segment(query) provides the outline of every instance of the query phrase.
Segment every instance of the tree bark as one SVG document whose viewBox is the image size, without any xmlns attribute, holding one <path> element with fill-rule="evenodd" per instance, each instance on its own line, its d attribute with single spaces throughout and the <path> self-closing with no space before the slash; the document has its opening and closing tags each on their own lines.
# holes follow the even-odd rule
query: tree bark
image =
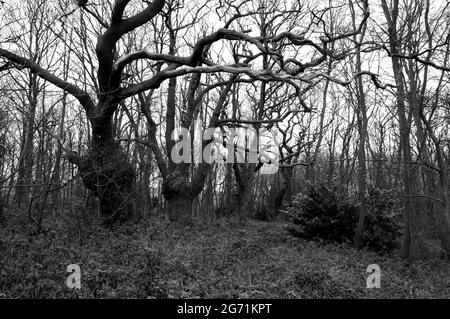
<svg viewBox="0 0 450 319">
<path fill-rule="evenodd" d="M 34 161 L 33 154 L 33 149 L 34 133 L 35 129 L 34 125 L 37 107 L 39 91 L 38 82 L 38 77 L 30 72 L 29 77 L 28 100 L 29 104 L 28 111 L 24 116 L 24 130 L 22 154 L 19 166 L 17 184 L 20 185 L 17 189 L 17 196 L 16 198 L 18 207 L 26 207 L 28 203 L 30 191 L 30 186 L 32 182 L 32 174 Z"/>
<path fill-rule="evenodd" d="M 401 255 L 403 259 L 416 259 L 420 257 L 420 253 L 421 241 L 417 232 L 416 218 L 416 214 L 412 199 L 410 196 L 414 187 L 414 176 L 411 169 L 412 156 L 410 142 L 410 136 L 411 126 L 408 120 L 405 102 L 406 98 L 405 85 L 405 80 L 403 74 L 403 70 L 401 61 L 397 56 L 400 52 L 400 43 L 397 28 L 397 23 L 399 4 L 398 0 L 394 0 L 392 12 L 389 8 L 385 0 L 382 0 L 383 9 L 388 25 L 389 45 L 392 53 L 391 57 L 395 81 L 397 88 L 397 112 L 399 119 L 400 147 L 400 152 L 403 163 L 402 166 L 403 191 L 406 196 L 403 198 L 404 214 L 404 224 L 405 228 L 403 240 L 403 245 Z"/>
<path fill-rule="evenodd" d="M 192 183 L 187 182 L 184 174 L 178 170 L 176 170 L 165 178 L 162 185 L 163 194 L 168 204 L 168 214 L 170 221 L 185 224 L 192 224 L 192 207 L 194 198 L 199 194 L 192 190 Z"/>
<path fill-rule="evenodd" d="M 80 156 L 73 152 L 66 155 L 69 161 L 78 166 L 79 172 L 85 186 L 98 198 L 101 218 L 105 224 L 110 224 L 116 221 L 120 221 L 131 218 L 133 214 L 134 184 L 135 174 L 134 170 L 126 155 L 118 143 L 112 136 L 112 120 L 97 122 L 97 126 L 93 126 L 92 133 L 93 139 L 91 143 L 89 152 L 84 156 Z"/>
<path fill-rule="evenodd" d="M 353 240 L 353 244 L 355 248 L 360 248 L 362 234 L 364 230 L 365 220 L 367 213 L 366 188 L 366 177 L 367 173 L 366 162 L 367 120 L 366 101 L 363 83 L 361 77 L 358 77 L 356 90 L 357 104 L 357 124 L 359 136 L 358 155 L 357 153 L 358 161 L 358 170 L 357 174 L 358 188 L 358 200 L 360 203 L 358 222 Z M 358 46 L 356 50 L 356 72 L 359 73 L 362 71 L 361 67 L 362 63 L 360 46 Z M 353 39 L 359 43 L 363 42 L 366 30 L 366 26 L 364 26 L 358 41 L 356 34 Z M 353 25 L 356 29 L 356 20 L 354 8 L 352 2 L 350 1 L 350 5 L 352 14 Z M 368 2 L 364 5 L 368 6 Z"/>
</svg>

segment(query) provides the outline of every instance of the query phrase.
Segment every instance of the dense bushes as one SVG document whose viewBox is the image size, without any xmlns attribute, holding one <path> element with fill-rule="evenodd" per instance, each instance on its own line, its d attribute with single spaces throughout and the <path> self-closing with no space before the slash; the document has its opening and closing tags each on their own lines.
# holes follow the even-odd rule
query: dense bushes
<svg viewBox="0 0 450 319">
<path fill-rule="evenodd" d="M 399 201 L 390 192 L 384 191 L 374 187 L 370 187 L 368 194 L 368 207 L 369 213 L 366 217 L 365 224 L 365 231 L 362 236 L 363 242 L 368 249 L 380 252 L 389 252 L 396 248 L 398 239 L 401 234 L 401 227 Z"/>
<path fill-rule="evenodd" d="M 325 185 L 311 187 L 305 194 L 297 194 L 287 209 L 292 218 L 292 224 L 287 229 L 295 236 L 311 240 L 323 240 L 329 242 L 350 243 L 354 236 L 359 214 L 359 206 L 355 200 L 338 192 L 336 187 Z M 400 235 L 400 225 L 398 221 L 398 210 L 397 203 L 389 192 L 380 190 L 372 186 L 368 192 L 367 202 L 368 212 L 365 220 L 364 231 L 362 235 L 362 244 L 365 248 L 382 253 L 389 252 L 396 248 L 397 240 Z"/>
</svg>

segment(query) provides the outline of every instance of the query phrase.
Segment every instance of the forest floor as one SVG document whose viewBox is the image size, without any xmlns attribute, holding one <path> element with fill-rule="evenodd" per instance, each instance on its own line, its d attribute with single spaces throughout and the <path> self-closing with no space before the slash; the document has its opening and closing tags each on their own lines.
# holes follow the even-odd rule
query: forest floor
<svg viewBox="0 0 450 319">
<path fill-rule="evenodd" d="M 221 220 L 209 225 L 199 225 L 188 227 L 177 226 L 155 217 L 137 223 L 129 223 L 113 230 L 76 223 L 56 223 L 46 226 L 52 230 L 39 234 L 32 234 L 33 226 L 23 220 L 21 224 L 16 220 L 0 227 L 0 297 L 17 298 L 262 298 L 450 298 L 450 264 L 437 260 L 422 261 L 409 265 L 397 258 L 388 257 L 365 251 L 358 251 L 344 245 L 327 245 L 301 240 L 290 235 L 282 223 L 248 221 L 244 224 L 231 220 Z M 66 269 L 69 264 L 78 264 L 81 269 L 81 290 L 69 290 L 66 285 L 67 274 Z M 366 280 L 369 275 L 366 271 L 368 264 L 378 264 L 381 269 L 381 289 L 366 289 Z"/>
</svg>

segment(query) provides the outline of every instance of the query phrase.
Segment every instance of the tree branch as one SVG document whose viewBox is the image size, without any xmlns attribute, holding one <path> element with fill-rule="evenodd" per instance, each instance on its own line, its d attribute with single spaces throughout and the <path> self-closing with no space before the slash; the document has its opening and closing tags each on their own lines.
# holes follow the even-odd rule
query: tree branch
<svg viewBox="0 0 450 319">
<path fill-rule="evenodd" d="M 67 92 L 76 98 L 80 103 L 85 110 L 88 116 L 92 115 L 95 105 L 90 96 L 87 92 L 81 89 L 75 85 L 68 82 L 54 75 L 31 60 L 20 56 L 13 53 L 7 50 L 0 48 L 0 56 L 5 58 L 8 60 L 17 64 L 22 68 L 26 68 L 43 79 L 51 83 Z"/>
</svg>

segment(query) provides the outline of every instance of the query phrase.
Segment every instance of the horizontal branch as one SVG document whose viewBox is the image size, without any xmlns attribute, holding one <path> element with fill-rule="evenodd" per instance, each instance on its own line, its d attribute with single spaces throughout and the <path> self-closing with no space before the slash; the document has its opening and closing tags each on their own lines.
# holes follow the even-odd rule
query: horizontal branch
<svg viewBox="0 0 450 319">
<path fill-rule="evenodd" d="M 33 61 L 29 59 L 22 57 L 7 50 L 0 48 L 0 56 L 14 63 L 18 64 L 20 68 L 24 68 L 29 69 L 32 73 L 36 74 L 43 79 L 51 83 L 72 95 L 77 99 L 85 110 L 89 118 L 92 115 L 95 107 L 95 105 L 90 96 L 87 92 L 81 89 L 75 85 L 68 82 L 54 75 L 47 70 L 43 68 Z"/>
<path fill-rule="evenodd" d="M 292 168 L 298 166 L 310 166 L 314 163 L 307 162 L 309 163 L 305 162 L 295 162 L 297 163 L 285 164 L 279 164 L 279 167 L 282 168 Z"/>
<path fill-rule="evenodd" d="M 181 57 L 168 54 L 164 54 L 152 53 L 145 50 L 130 53 L 121 58 L 116 61 L 113 67 L 116 72 L 121 72 L 126 65 L 138 59 L 147 59 L 161 61 L 194 67 L 205 62 L 203 58 L 205 54 L 205 52 L 213 43 L 223 39 L 232 40 L 238 40 L 248 42 L 257 46 L 260 51 L 269 54 L 279 55 L 279 54 L 266 49 L 262 43 L 260 38 L 249 37 L 246 33 L 222 28 L 207 36 L 201 38 L 194 46 L 192 54 L 186 57 Z"/>
<path fill-rule="evenodd" d="M 378 79 L 378 75 L 374 73 L 367 71 L 362 71 L 355 74 L 350 78 L 352 79 L 340 79 L 329 75 L 324 73 L 318 73 L 306 78 L 302 78 L 301 80 L 306 82 L 310 82 L 314 79 L 318 77 L 323 77 L 335 83 L 339 84 L 343 86 L 347 86 L 351 84 L 352 81 L 358 77 L 365 75 L 367 75 L 371 77 L 371 79 L 376 87 L 376 88 L 381 89 L 385 89 L 388 87 L 396 88 L 396 86 L 391 84 L 382 84 Z"/>
<path fill-rule="evenodd" d="M 281 119 L 263 120 L 248 120 L 230 119 L 222 119 L 217 121 L 217 125 L 223 125 L 229 123 L 248 124 L 258 124 L 275 123 L 283 121 Z"/>
<path fill-rule="evenodd" d="M 122 72 L 125 66 L 134 61 L 140 59 L 148 59 L 156 61 L 161 61 L 178 64 L 183 65 L 191 65 L 191 59 L 188 57 L 180 57 L 168 54 L 152 53 L 146 50 L 142 50 L 144 51 L 139 51 L 130 53 L 120 58 L 114 63 L 113 68 L 115 72 Z"/>
<path fill-rule="evenodd" d="M 164 80 L 188 74 L 201 73 L 211 73 L 222 72 L 236 74 L 245 74 L 256 80 L 263 80 L 268 81 L 272 80 L 285 81 L 291 77 L 287 75 L 276 75 L 266 70 L 257 71 L 245 66 L 238 64 L 233 65 L 218 65 L 210 66 L 188 67 L 189 66 L 177 68 L 174 64 L 158 73 L 150 79 L 126 88 L 121 89 L 117 96 L 118 99 L 123 99 L 145 91 L 150 89 L 154 89 L 159 87 Z"/>
<path fill-rule="evenodd" d="M 391 54 L 391 56 L 405 59 L 414 60 L 422 64 L 430 66 L 441 71 L 450 72 L 450 67 L 442 66 L 443 65 L 438 65 L 435 63 L 431 61 L 422 59 L 417 55 L 407 56 L 409 55 L 395 54 Z"/>
</svg>

